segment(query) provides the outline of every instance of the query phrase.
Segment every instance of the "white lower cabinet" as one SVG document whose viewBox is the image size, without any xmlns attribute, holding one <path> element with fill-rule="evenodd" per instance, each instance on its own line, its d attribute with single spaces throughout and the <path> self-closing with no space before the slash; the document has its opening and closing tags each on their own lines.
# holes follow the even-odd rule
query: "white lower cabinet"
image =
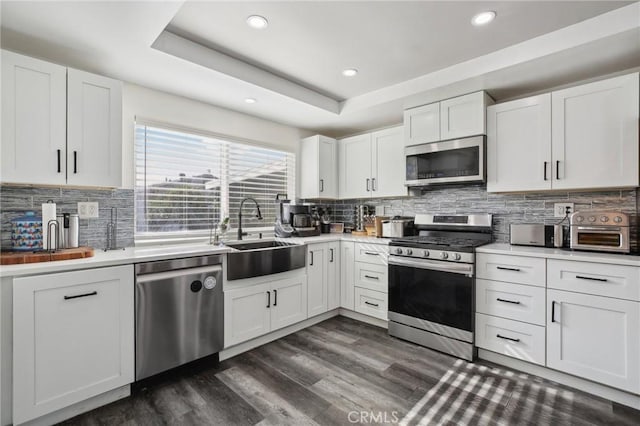
<svg viewBox="0 0 640 426">
<path fill-rule="evenodd" d="M 388 270 L 387 266 L 368 264 L 361 262 L 356 262 L 355 269 L 355 285 L 359 287 L 382 292 L 388 292 Z"/>
<path fill-rule="evenodd" d="M 340 242 L 336 241 L 334 242 L 329 242 L 327 246 L 328 253 L 327 266 L 327 310 L 332 310 L 340 307 L 341 293 L 340 287 L 341 269 L 341 263 Z"/>
<path fill-rule="evenodd" d="M 327 264 L 328 260 L 328 245 L 325 243 L 309 244 L 307 251 L 307 265 L 308 287 L 308 316 L 311 317 L 324 313 L 328 310 L 328 268 Z"/>
<path fill-rule="evenodd" d="M 229 347 L 268 333 L 275 330 L 307 319 L 307 276 L 302 274 L 295 277 L 235 288 L 225 289 L 224 295 L 225 337 L 225 347 Z"/>
<path fill-rule="evenodd" d="M 388 304 L 388 246 L 382 244 L 360 243 L 355 243 L 354 280 L 355 296 L 354 303 L 354 311 L 381 319 L 387 320 Z"/>
<path fill-rule="evenodd" d="M 544 326 L 546 321 L 545 312 L 546 301 L 545 296 L 545 288 L 533 286 L 493 281 L 481 279 L 476 279 L 476 311 L 483 314 L 506 318 L 538 325 Z"/>
<path fill-rule="evenodd" d="M 134 378 L 134 275 L 133 266 L 122 266 L 19 278 L 14 279 L 13 302 L 13 361 L 13 420 L 15 424 L 25 422 L 133 382 Z"/>
<path fill-rule="evenodd" d="M 640 395 L 640 302 L 548 289 L 547 294 L 547 366 L 562 371 Z"/>
<path fill-rule="evenodd" d="M 355 311 L 361 313 L 384 320 L 388 319 L 387 313 L 388 311 L 388 297 L 387 293 L 380 292 L 358 287 L 355 287 Z"/>
<path fill-rule="evenodd" d="M 355 292 L 354 282 L 355 274 L 354 270 L 355 264 L 355 242 L 342 241 L 340 244 L 341 251 L 340 268 L 340 307 L 352 310 L 354 310 L 354 300 Z"/>
<path fill-rule="evenodd" d="M 543 365 L 545 364 L 545 327 L 507 319 L 476 313 L 476 345 L 481 348 L 493 351 L 505 355 L 533 363 Z"/>
</svg>

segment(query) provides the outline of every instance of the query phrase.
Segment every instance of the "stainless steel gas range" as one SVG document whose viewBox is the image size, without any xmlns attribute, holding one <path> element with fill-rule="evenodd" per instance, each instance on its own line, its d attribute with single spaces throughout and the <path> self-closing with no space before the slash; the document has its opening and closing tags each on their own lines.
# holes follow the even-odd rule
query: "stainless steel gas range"
<svg viewBox="0 0 640 426">
<path fill-rule="evenodd" d="M 492 238 L 491 229 L 492 215 L 416 215 L 415 225 L 419 232 L 418 236 L 395 239 L 390 242 L 389 271 L 389 334 L 393 336 L 429 347 L 468 360 L 474 360 L 474 339 L 475 248 L 491 242 Z"/>
</svg>

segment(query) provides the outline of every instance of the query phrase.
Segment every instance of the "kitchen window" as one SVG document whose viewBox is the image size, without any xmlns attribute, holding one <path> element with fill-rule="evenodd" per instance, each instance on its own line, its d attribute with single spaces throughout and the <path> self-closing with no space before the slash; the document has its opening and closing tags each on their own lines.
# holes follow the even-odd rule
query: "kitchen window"
<svg viewBox="0 0 640 426">
<path fill-rule="evenodd" d="M 201 240 L 209 235 L 211 225 L 219 222 L 229 215 L 231 228 L 236 230 L 238 210 L 242 199 L 250 196 L 258 201 L 264 219 L 260 221 L 254 218 L 255 205 L 246 202 L 243 211 L 243 228 L 250 232 L 272 231 L 276 216 L 275 197 L 279 192 L 295 197 L 295 154 L 254 145 L 224 137 L 200 134 L 194 131 L 176 130 L 151 125 L 137 124 L 135 128 L 135 164 L 136 174 L 135 197 L 135 238 L 138 244 L 146 241 Z"/>
</svg>

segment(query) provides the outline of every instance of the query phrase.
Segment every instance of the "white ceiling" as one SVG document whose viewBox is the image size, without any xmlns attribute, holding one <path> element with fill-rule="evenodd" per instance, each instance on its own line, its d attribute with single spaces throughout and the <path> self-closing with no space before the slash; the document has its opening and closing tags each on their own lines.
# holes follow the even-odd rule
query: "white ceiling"
<svg viewBox="0 0 640 426">
<path fill-rule="evenodd" d="M 637 2 L 597 1 L 545 2 L 536 1 L 488 2 L 290 2 L 21 2 L 1 1 L 2 47 L 68 65 L 332 136 L 340 136 L 400 122 L 404 108 L 485 88 L 497 101 L 568 83 L 640 66 L 640 8 Z M 475 12 L 488 9 L 497 11 L 498 19 L 488 27 L 474 28 L 468 23 Z M 259 31 L 245 26 L 246 15 L 260 13 L 269 19 L 269 28 Z M 346 66 L 360 69 L 359 75 L 349 80 L 339 74 Z M 244 104 L 246 96 L 259 99 L 255 105 Z"/>
</svg>

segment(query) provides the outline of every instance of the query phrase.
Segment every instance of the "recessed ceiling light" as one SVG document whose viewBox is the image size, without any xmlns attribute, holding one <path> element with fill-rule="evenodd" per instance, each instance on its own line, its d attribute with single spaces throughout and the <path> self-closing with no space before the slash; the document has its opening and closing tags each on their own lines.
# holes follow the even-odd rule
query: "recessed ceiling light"
<svg viewBox="0 0 640 426">
<path fill-rule="evenodd" d="M 254 98 L 245 98 L 245 103 L 249 104 L 253 104 L 257 102 L 258 101 Z"/>
<path fill-rule="evenodd" d="M 259 29 L 263 29 L 267 27 L 268 23 L 267 19 L 261 16 L 257 15 L 252 15 L 248 17 L 246 21 L 249 26 L 253 28 Z"/>
<path fill-rule="evenodd" d="M 485 25 L 489 23 L 494 20 L 496 16 L 496 12 L 492 11 L 486 11 L 477 14 L 472 18 L 471 23 L 475 26 L 480 26 Z"/>
<path fill-rule="evenodd" d="M 354 68 L 347 68 L 349 69 L 344 69 L 342 72 L 343 75 L 347 77 L 352 77 L 358 74 L 358 70 Z"/>
</svg>

